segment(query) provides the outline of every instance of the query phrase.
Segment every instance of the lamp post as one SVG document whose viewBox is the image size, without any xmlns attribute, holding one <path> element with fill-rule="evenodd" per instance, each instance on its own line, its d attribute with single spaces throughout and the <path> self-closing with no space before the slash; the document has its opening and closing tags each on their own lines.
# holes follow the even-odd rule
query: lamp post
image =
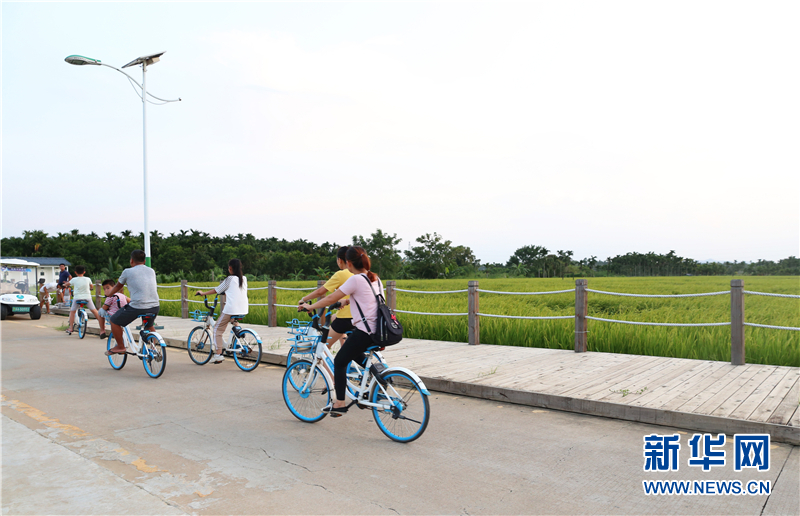
<svg viewBox="0 0 800 516">
<path fill-rule="evenodd" d="M 115 70 L 121 73 L 142 90 L 141 98 L 143 105 L 143 174 L 144 220 L 144 246 L 146 265 L 151 267 L 151 254 L 149 228 L 148 205 L 147 147 L 147 102 L 153 102 L 147 98 L 149 96 L 164 103 L 180 101 L 182 99 L 168 100 L 162 99 L 147 92 L 146 87 L 146 78 L 147 66 L 157 63 L 165 52 L 142 56 L 122 66 L 122 68 L 127 68 L 132 66 L 141 65 L 143 76 L 141 85 L 127 73 L 122 70 L 104 63 L 99 60 L 78 55 L 71 55 L 65 58 L 66 62 L 73 65 L 81 66 L 85 65 L 104 66 Z"/>
</svg>

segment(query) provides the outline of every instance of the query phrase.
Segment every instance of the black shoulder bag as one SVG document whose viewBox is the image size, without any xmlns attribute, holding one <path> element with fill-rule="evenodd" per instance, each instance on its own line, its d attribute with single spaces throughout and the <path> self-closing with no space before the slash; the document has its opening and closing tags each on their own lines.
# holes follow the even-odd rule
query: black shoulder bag
<svg viewBox="0 0 800 516">
<path fill-rule="evenodd" d="M 367 330 L 375 344 L 383 347 L 393 345 L 402 340 L 403 330 L 402 326 L 391 309 L 387 306 L 383 297 L 382 293 L 376 294 L 372 288 L 371 283 L 367 277 L 362 275 L 368 283 L 372 292 L 375 296 L 377 304 L 377 327 L 375 332 L 373 333 L 369 326 L 365 316 L 358 303 L 353 297 L 352 299 L 356 305 Z"/>
</svg>

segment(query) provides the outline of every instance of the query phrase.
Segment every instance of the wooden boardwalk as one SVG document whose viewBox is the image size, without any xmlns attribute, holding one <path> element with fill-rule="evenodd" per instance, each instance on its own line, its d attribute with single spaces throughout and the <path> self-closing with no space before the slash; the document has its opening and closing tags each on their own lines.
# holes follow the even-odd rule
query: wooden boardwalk
<svg viewBox="0 0 800 516">
<path fill-rule="evenodd" d="M 769 433 L 773 440 L 800 445 L 800 368 L 751 364 L 736 366 L 723 362 L 603 353 L 487 345 L 470 346 L 464 343 L 407 339 L 383 352 L 389 365 L 407 367 L 417 373 L 431 390 L 526 405 L 714 433 Z M 289 348 L 286 329 L 247 324 L 262 336 L 265 363 L 285 364 Z M 166 328 L 158 331 L 167 339 L 169 346 L 184 347 L 190 329 L 198 325 L 195 321 L 163 316 L 157 322 Z M 97 322 L 90 320 L 90 331 L 97 333 Z"/>
</svg>

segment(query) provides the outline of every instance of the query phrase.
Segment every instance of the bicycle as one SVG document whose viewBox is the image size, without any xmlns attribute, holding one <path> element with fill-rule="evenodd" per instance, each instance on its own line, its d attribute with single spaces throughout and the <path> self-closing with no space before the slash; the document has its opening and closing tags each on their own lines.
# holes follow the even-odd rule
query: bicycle
<svg viewBox="0 0 800 516">
<path fill-rule="evenodd" d="M 75 323 L 76 323 L 78 331 L 78 335 L 80 339 L 84 338 L 87 332 L 88 324 L 88 316 L 84 307 L 88 304 L 88 300 L 73 300 L 74 303 L 78 304 L 79 308 L 77 310 Z"/>
<path fill-rule="evenodd" d="M 371 409 L 377 426 L 386 436 L 395 441 L 404 443 L 414 441 L 424 433 L 430 418 L 429 392 L 423 382 L 415 373 L 404 367 L 388 367 L 380 352 L 385 348 L 373 346 L 368 349 L 362 362 L 354 366 L 352 361 L 348 368 L 346 396 L 350 401 L 348 408 L 355 404 L 359 409 Z M 314 423 L 323 419 L 327 414 L 321 410 L 330 403 L 333 381 L 327 369 L 334 370 L 333 355 L 325 344 L 327 329 L 319 326 L 319 318 L 314 310 L 311 326 L 321 334 L 300 339 L 312 339 L 313 359 L 300 359 L 288 365 L 282 383 L 282 394 L 287 407 L 293 415 L 303 422 Z"/>
<path fill-rule="evenodd" d="M 311 321 L 302 321 L 295 319 L 286 322 L 290 329 L 289 334 L 294 335 L 287 340 L 291 343 L 287 356 L 286 363 L 287 369 L 295 360 L 301 360 L 294 355 L 309 355 L 305 359 L 312 360 L 317 340 L 327 343 L 327 336 L 330 329 L 331 317 L 335 310 L 341 308 L 341 303 L 337 302 L 327 307 L 324 325 L 319 320 L 315 326 L 313 321 L 318 317 L 315 313 Z M 351 361 L 348 365 L 347 376 L 359 382 L 364 370 L 355 362 Z M 352 331 L 347 331 L 346 336 L 352 335 Z M 328 372 L 332 375 L 332 365 Z M 348 389 L 352 389 L 352 385 L 348 384 Z M 378 357 L 383 360 L 382 356 Z"/>
<path fill-rule="evenodd" d="M 259 365 L 262 355 L 262 341 L 260 337 L 255 331 L 241 327 L 240 323 L 244 316 L 231 316 L 230 343 L 223 341 L 224 347 L 219 354 L 232 355 L 235 362 L 240 369 L 246 372 L 253 371 Z M 209 306 L 207 297 L 204 297 L 204 302 L 209 311 L 208 313 L 195 313 L 195 320 L 203 321 L 204 325 L 195 327 L 191 330 L 187 339 L 187 350 L 192 361 L 198 365 L 204 365 L 210 360 L 213 353 L 213 342 L 210 330 L 215 323 L 214 316 L 218 302 L 218 296 L 215 296 L 213 307 Z"/>
<path fill-rule="evenodd" d="M 327 308 L 326 316 L 324 325 L 314 325 L 314 319 L 319 318 L 315 313 L 311 321 L 302 321 L 295 319 L 285 322 L 290 329 L 289 334 L 294 335 L 288 341 L 292 343 L 289 350 L 286 361 L 287 367 L 294 361 L 294 354 L 305 355 L 314 355 L 313 344 L 318 336 L 323 342 L 327 342 L 327 334 L 330 328 L 331 317 L 334 310 L 341 308 L 341 303 L 337 302 Z M 324 331 L 325 339 L 321 338 Z"/>
<path fill-rule="evenodd" d="M 166 345 L 162 337 L 156 332 L 145 329 L 152 325 L 156 314 L 141 314 L 142 323 L 139 327 L 139 343 L 135 341 L 130 330 L 127 326 L 123 327 L 123 341 L 126 349 L 126 353 L 117 353 L 109 355 L 108 359 L 113 369 L 120 370 L 125 366 L 128 355 L 133 355 L 142 360 L 145 371 L 152 378 L 159 378 L 165 370 L 167 358 Z M 116 346 L 116 341 L 112 333 L 108 336 L 107 351 Z M 110 319 L 105 320 L 110 326 Z"/>
</svg>

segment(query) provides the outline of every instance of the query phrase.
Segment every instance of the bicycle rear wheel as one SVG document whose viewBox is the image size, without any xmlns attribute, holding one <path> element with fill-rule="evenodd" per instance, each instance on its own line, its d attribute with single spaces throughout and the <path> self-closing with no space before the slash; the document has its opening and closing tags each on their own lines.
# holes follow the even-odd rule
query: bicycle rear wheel
<svg viewBox="0 0 800 516">
<path fill-rule="evenodd" d="M 384 409 L 373 407 L 373 415 L 377 425 L 384 434 L 391 439 L 398 442 L 410 442 L 420 437 L 427 427 L 430 417 L 430 410 L 428 398 L 420 389 L 416 382 L 404 372 L 396 371 L 383 375 L 388 384 L 382 388 L 380 384 L 376 384 L 370 396 L 370 400 L 374 403 L 384 403 L 389 402 L 390 406 Z"/>
<path fill-rule="evenodd" d="M 88 321 L 88 317 L 82 309 L 77 312 L 79 317 L 78 328 L 79 338 L 82 339 L 85 337 L 87 331 Z"/>
<path fill-rule="evenodd" d="M 262 354 L 262 346 L 253 332 L 245 329 L 241 331 L 234 341 L 232 350 L 235 362 L 240 369 L 247 372 L 253 371 L 259 364 Z"/>
<path fill-rule="evenodd" d="M 302 421 L 311 423 L 321 420 L 327 415 L 320 410 L 331 402 L 330 390 L 327 380 L 319 367 L 312 367 L 312 363 L 306 360 L 299 360 L 290 365 L 285 372 L 282 384 L 282 392 L 285 403 L 294 416 Z"/>
<path fill-rule="evenodd" d="M 202 326 L 198 326 L 191 330 L 187 340 L 187 349 L 190 357 L 193 362 L 198 365 L 204 365 L 209 361 L 213 353 L 211 336 L 208 330 Z"/>
<path fill-rule="evenodd" d="M 146 336 L 145 341 L 142 345 L 141 355 L 144 355 L 142 360 L 146 373 L 152 378 L 158 378 L 163 374 L 166 364 L 166 354 L 165 349 L 160 344 L 159 339 L 154 335 L 150 334 Z"/>
<path fill-rule="evenodd" d="M 110 364 L 113 369 L 118 370 L 122 369 L 126 363 L 127 359 L 127 353 L 123 354 L 112 354 L 107 357 Z M 107 343 L 107 350 L 111 349 L 111 348 L 116 346 L 116 341 L 114 338 L 113 334 L 108 336 Z"/>
</svg>

